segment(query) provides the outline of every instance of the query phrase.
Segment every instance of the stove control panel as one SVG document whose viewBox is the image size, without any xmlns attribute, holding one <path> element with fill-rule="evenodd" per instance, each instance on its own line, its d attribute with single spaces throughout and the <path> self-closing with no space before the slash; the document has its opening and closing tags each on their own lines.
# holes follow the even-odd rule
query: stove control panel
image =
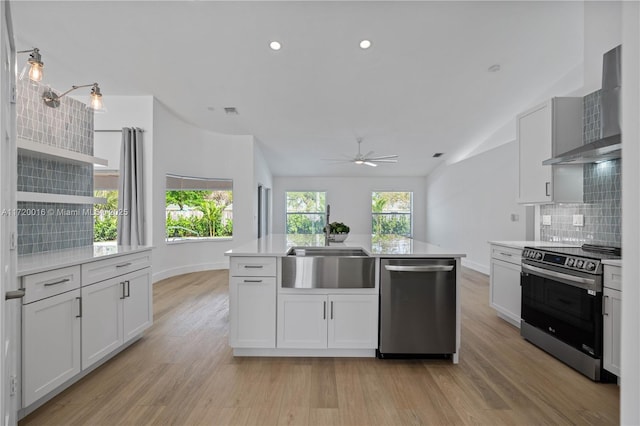
<svg viewBox="0 0 640 426">
<path fill-rule="evenodd" d="M 591 273 L 597 273 L 600 265 L 600 261 L 595 259 L 585 259 L 585 258 L 548 252 L 542 250 L 528 249 L 523 250 L 523 258 L 532 260 L 547 264 L 551 264 L 573 270 Z"/>
</svg>

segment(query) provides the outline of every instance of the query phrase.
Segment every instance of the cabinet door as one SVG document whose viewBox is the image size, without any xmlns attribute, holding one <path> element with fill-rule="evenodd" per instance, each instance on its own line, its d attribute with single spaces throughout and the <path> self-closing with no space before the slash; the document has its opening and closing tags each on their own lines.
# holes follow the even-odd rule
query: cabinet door
<svg viewBox="0 0 640 426">
<path fill-rule="evenodd" d="M 78 289 L 22 306 L 23 323 L 22 327 L 23 362 L 22 366 L 23 376 L 23 407 L 28 406 L 80 372 L 81 367 L 80 356 L 80 290 Z"/>
<path fill-rule="evenodd" d="M 302 349 L 313 348 L 327 348 L 327 295 L 314 295 L 282 294 L 278 296 L 277 328 L 277 348 L 298 348 Z"/>
<path fill-rule="evenodd" d="M 122 308 L 122 300 L 124 300 L 124 283 L 122 279 L 115 278 L 81 288 L 82 294 L 83 313 L 82 320 L 82 368 L 85 369 L 101 359 L 123 343 Z"/>
<path fill-rule="evenodd" d="M 622 292 L 605 287 L 603 293 L 604 298 L 603 327 L 603 338 L 604 342 L 603 349 L 603 360 L 604 368 L 620 377 L 620 340 L 621 332 L 620 328 L 621 322 L 621 296 Z"/>
<path fill-rule="evenodd" d="M 151 284 L 151 273 L 149 267 L 148 268 L 119 277 L 125 284 L 125 296 L 123 300 L 123 337 L 125 342 L 137 336 L 143 331 L 151 326 L 153 321 L 152 287 Z"/>
<path fill-rule="evenodd" d="M 521 292 L 520 281 L 521 265 L 510 263 L 492 258 L 490 273 L 490 306 L 498 311 L 502 317 L 514 325 L 520 328 L 521 312 Z"/>
<path fill-rule="evenodd" d="M 276 348 L 276 279 L 272 277 L 231 277 L 229 300 L 230 321 L 229 344 L 235 348 Z"/>
<path fill-rule="evenodd" d="M 548 102 L 518 116 L 517 121 L 517 135 L 519 143 L 519 203 L 551 201 L 551 194 L 552 170 L 551 166 L 543 166 L 542 162 L 552 156 L 552 125 L 551 102 Z"/>
<path fill-rule="evenodd" d="M 369 349 L 377 348 L 378 322 L 378 295 L 329 295 L 328 348 Z"/>
</svg>

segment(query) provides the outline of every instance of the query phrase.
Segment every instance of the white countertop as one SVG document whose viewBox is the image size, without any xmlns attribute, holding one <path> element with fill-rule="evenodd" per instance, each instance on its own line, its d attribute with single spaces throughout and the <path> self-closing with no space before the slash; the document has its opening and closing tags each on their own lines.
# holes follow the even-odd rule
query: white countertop
<svg viewBox="0 0 640 426">
<path fill-rule="evenodd" d="M 98 245 L 87 246 L 69 249 L 52 251 L 18 256 L 17 276 L 22 276 L 64 267 L 77 265 L 109 257 L 123 255 L 148 250 L 152 248 L 151 246 L 129 246 L 107 245 L 98 244 Z"/>
<path fill-rule="evenodd" d="M 498 245 L 511 248 L 522 249 L 526 246 L 535 248 L 546 247 L 580 247 L 582 244 L 574 243 L 566 243 L 543 241 L 489 241 L 489 244 Z"/>
<path fill-rule="evenodd" d="M 388 236 L 374 237 L 364 234 L 350 234 L 343 243 L 330 243 L 330 247 L 348 247 L 361 248 L 372 257 L 387 257 L 456 258 L 467 257 L 464 253 L 454 250 L 449 250 L 424 242 L 401 236 Z M 324 246 L 324 235 L 295 235 L 273 234 L 247 243 L 226 252 L 225 256 L 285 256 L 288 249 L 293 246 L 318 247 Z"/>
<path fill-rule="evenodd" d="M 622 259 L 609 259 L 605 260 L 601 260 L 603 261 L 601 263 L 604 265 L 608 265 L 622 267 Z"/>
</svg>

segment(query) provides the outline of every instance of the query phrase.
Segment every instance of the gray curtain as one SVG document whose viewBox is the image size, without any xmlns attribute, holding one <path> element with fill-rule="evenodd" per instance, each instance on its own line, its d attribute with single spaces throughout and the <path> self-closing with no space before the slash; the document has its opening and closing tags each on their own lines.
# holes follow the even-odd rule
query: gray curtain
<svg viewBox="0 0 640 426">
<path fill-rule="evenodd" d="M 137 128 L 122 128 L 122 141 L 120 161 L 120 173 L 118 185 L 118 206 L 122 213 L 118 216 L 117 229 L 118 245 L 128 245 L 133 246 L 145 244 L 144 225 L 144 219 L 145 215 L 144 208 L 143 165 L 143 145 L 142 141 L 143 131 Z"/>
</svg>

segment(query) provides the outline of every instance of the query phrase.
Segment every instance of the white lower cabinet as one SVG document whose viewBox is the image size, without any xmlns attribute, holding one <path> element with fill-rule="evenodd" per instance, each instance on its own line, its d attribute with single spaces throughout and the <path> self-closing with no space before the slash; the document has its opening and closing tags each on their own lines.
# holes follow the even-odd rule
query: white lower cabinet
<svg viewBox="0 0 640 426">
<path fill-rule="evenodd" d="M 229 345 L 235 348 L 276 348 L 276 277 L 231 277 L 229 298 L 230 310 L 230 322 Z"/>
<path fill-rule="evenodd" d="M 492 254 L 490 266 L 490 306 L 496 310 L 499 316 L 515 326 L 520 327 L 521 313 L 521 289 L 520 282 L 522 250 L 514 248 L 492 245 L 491 253 Z"/>
<path fill-rule="evenodd" d="M 81 343 L 80 290 L 76 289 L 24 305 L 22 309 L 22 337 L 23 359 L 22 369 L 23 395 L 23 407 L 31 404 L 77 374 L 81 371 L 80 348 Z"/>
<path fill-rule="evenodd" d="M 330 294 L 331 295 L 282 294 L 278 295 L 278 321 L 277 348 L 313 349 L 328 348 L 353 349 L 372 349 L 377 347 L 378 301 L 377 295 L 368 294 L 362 295 Z"/>
<path fill-rule="evenodd" d="M 82 288 L 83 307 L 82 330 L 82 368 L 84 369 L 101 360 L 105 356 L 150 326 L 152 319 L 150 292 L 151 286 L 148 268 L 97 283 Z"/>
<path fill-rule="evenodd" d="M 605 265 L 604 270 L 603 309 L 603 368 L 612 373 L 620 377 L 621 339 L 621 307 L 622 303 L 621 280 L 621 268 L 616 266 Z"/>
</svg>

